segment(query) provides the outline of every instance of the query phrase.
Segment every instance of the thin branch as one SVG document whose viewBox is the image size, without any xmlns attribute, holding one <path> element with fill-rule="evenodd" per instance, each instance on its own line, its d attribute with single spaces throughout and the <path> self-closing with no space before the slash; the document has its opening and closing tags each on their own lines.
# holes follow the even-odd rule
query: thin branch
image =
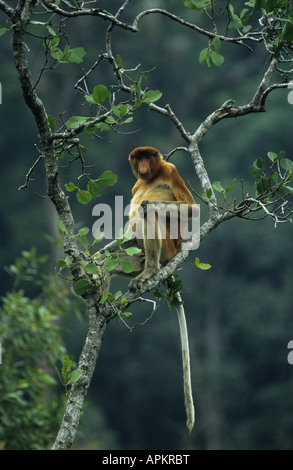
<svg viewBox="0 0 293 470">
<path fill-rule="evenodd" d="M 81 370 L 82 374 L 78 381 L 73 384 L 69 398 L 66 407 L 61 425 L 54 443 L 51 450 L 69 450 L 74 440 L 79 423 L 80 416 L 83 408 L 83 404 L 88 391 L 99 353 L 107 323 L 105 319 L 105 315 L 98 314 L 96 302 L 93 295 L 92 298 L 88 298 L 87 302 L 89 319 L 89 323 L 87 335 L 80 357 L 78 364 L 78 369 Z M 103 310 L 100 306 L 99 313 Z"/>
<path fill-rule="evenodd" d="M 105 10 L 98 8 L 94 8 L 86 9 L 82 8 L 77 10 L 71 11 L 65 10 L 61 8 L 54 3 L 48 0 L 42 0 L 42 2 L 47 8 L 64 17 L 69 18 L 73 18 L 81 16 L 96 16 L 101 18 L 113 22 L 117 26 L 121 27 L 121 28 L 135 32 L 138 31 L 134 27 L 126 23 L 121 22 L 114 16 L 110 13 Z"/>
<path fill-rule="evenodd" d="M 7 3 L 2 0 L 0 0 L 0 10 L 1 10 L 6 13 L 9 17 L 12 17 L 14 14 L 14 9 L 7 5 Z"/>
<path fill-rule="evenodd" d="M 44 158 L 43 155 L 40 155 L 36 161 L 34 163 L 28 172 L 25 179 L 25 183 L 17 189 L 20 190 L 25 189 L 29 186 L 30 178 L 35 169 L 41 160 Z"/>
<path fill-rule="evenodd" d="M 255 35 L 249 34 L 242 36 L 234 38 L 228 37 L 212 32 L 207 31 L 189 22 L 184 20 L 178 16 L 171 13 L 165 10 L 157 8 L 158 9 L 149 9 L 138 14 L 134 20 L 132 25 L 134 30 L 138 32 L 139 23 L 143 17 L 152 14 L 160 14 L 165 16 L 176 22 L 193 30 L 212 39 L 216 37 L 223 41 L 235 43 L 245 47 L 249 47 L 245 43 L 245 41 L 261 42 L 262 40 L 261 33 L 256 33 L 261 37 L 256 37 Z"/>
<path fill-rule="evenodd" d="M 267 97 L 269 93 L 280 86 L 272 86 L 268 88 L 271 79 L 277 67 L 278 61 L 273 59 L 263 77 L 253 98 L 249 104 L 237 107 L 233 107 L 234 101 L 230 100 L 224 103 L 219 109 L 215 111 L 204 120 L 191 138 L 197 142 L 198 142 L 205 136 L 212 126 L 224 119 L 229 118 L 234 118 L 253 113 L 264 112 Z"/>
<path fill-rule="evenodd" d="M 277 89 L 289 88 L 288 87 L 288 83 L 278 83 L 271 86 L 272 87 L 267 88 L 263 95 L 262 100 L 262 106 L 264 106 L 266 102 L 268 95 L 273 91 Z"/>
<path fill-rule="evenodd" d="M 164 157 L 167 162 L 173 154 L 178 151 L 184 151 L 188 153 L 188 149 L 185 147 L 177 147 L 175 148 L 167 154 L 164 154 Z"/>
<path fill-rule="evenodd" d="M 284 208 L 288 203 L 288 201 L 284 201 L 278 209 L 274 212 L 269 211 L 268 207 L 267 209 L 267 204 L 262 203 L 259 199 L 252 198 L 248 198 L 242 203 L 255 204 L 262 208 L 266 215 L 273 219 L 275 222 L 275 229 L 278 223 L 280 223 L 289 222 L 287 221 L 292 222 L 291 218 L 290 220 L 289 218 L 292 213 L 291 212 L 286 216 L 280 218 L 277 214 L 277 212 L 281 210 L 283 212 L 284 212 Z"/>
<path fill-rule="evenodd" d="M 202 187 L 205 192 L 210 191 L 211 193 L 210 198 L 209 196 L 208 203 L 209 213 L 212 220 L 217 221 L 219 217 L 219 213 L 217 199 L 213 188 L 208 174 L 205 167 L 204 162 L 201 156 L 196 139 L 191 141 L 188 149 L 192 160 L 194 165 L 195 171 L 198 178 Z"/>
<path fill-rule="evenodd" d="M 50 141 L 62 140 L 67 141 L 73 138 L 77 135 L 81 133 L 85 128 L 89 126 L 93 126 L 99 123 L 104 122 L 107 118 L 109 116 L 112 114 L 112 110 L 109 110 L 102 115 L 94 119 L 90 119 L 87 121 L 78 125 L 72 130 L 70 132 L 68 131 L 61 133 L 55 133 L 50 136 Z"/>
<path fill-rule="evenodd" d="M 81 82 L 86 80 L 86 79 L 95 69 L 103 59 L 104 58 L 103 54 L 100 54 L 98 58 L 90 69 L 85 73 L 83 75 L 76 83 L 74 86 L 75 89 L 78 89 L 83 92 L 83 91 L 79 86 Z"/>
</svg>

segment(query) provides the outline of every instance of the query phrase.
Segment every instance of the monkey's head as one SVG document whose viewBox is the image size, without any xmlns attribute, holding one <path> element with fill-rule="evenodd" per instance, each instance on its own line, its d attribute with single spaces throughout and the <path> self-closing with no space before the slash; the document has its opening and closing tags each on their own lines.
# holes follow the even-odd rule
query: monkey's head
<svg viewBox="0 0 293 470">
<path fill-rule="evenodd" d="M 139 147 L 130 152 L 129 159 L 134 175 L 138 178 L 145 180 L 150 181 L 155 178 L 158 171 L 161 165 L 162 156 L 158 150 L 152 147 Z"/>
</svg>

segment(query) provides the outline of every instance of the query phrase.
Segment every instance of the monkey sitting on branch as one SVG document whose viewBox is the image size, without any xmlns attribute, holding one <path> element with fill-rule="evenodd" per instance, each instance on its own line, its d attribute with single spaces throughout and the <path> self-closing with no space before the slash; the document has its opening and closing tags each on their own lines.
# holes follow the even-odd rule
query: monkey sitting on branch
<svg viewBox="0 0 293 470">
<path fill-rule="evenodd" d="M 144 283 L 159 272 L 160 268 L 176 255 L 181 249 L 188 226 L 188 218 L 199 218 L 199 208 L 174 165 L 163 160 L 161 153 L 153 147 L 140 147 L 135 149 L 130 153 L 129 160 L 134 174 L 137 180 L 132 190 L 132 197 L 129 216 L 129 225 L 126 233 L 130 230 L 134 235 L 132 239 L 123 243 L 123 248 L 135 247 L 141 249 L 140 255 L 127 256 L 124 252 L 121 256 L 132 263 L 133 269 L 131 273 L 124 273 L 119 266 L 110 271 L 109 275 L 125 275 L 134 277 L 129 284 L 129 291 L 135 291 L 140 290 Z M 187 427 L 191 433 L 194 423 L 194 408 L 192 395 L 188 338 L 186 322 L 183 305 L 180 294 L 176 293 L 179 306 L 177 310 L 180 330 L 182 350 L 184 385 L 185 404 L 187 416 Z M 98 253 L 100 261 L 105 250 L 114 253 L 119 251 L 120 247 L 117 241 L 113 241 Z"/>
</svg>

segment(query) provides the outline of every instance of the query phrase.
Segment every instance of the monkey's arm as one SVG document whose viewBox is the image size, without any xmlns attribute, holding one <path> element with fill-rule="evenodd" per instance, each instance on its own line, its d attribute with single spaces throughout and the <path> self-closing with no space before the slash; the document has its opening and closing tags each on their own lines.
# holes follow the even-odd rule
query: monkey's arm
<svg viewBox="0 0 293 470">
<path fill-rule="evenodd" d="M 188 208 L 187 214 L 183 214 L 189 218 L 195 218 L 199 217 L 199 208 L 194 202 L 192 205 L 186 202 L 182 201 L 154 201 L 142 200 L 141 207 L 146 215 L 148 210 L 154 210 L 159 211 L 161 207 L 161 209 L 170 211 L 170 215 L 176 216 L 182 213 L 184 206 Z M 174 206 L 177 208 L 174 210 Z"/>
</svg>

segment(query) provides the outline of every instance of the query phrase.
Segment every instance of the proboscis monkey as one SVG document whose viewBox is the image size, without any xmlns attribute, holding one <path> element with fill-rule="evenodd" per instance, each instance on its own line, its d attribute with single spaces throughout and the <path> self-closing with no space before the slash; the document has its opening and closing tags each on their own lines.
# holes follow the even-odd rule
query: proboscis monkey
<svg viewBox="0 0 293 470">
<path fill-rule="evenodd" d="M 163 160 L 161 153 L 153 147 L 140 147 L 133 150 L 128 157 L 134 174 L 137 180 L 132 190 L 132 197 L 130 209 L 128 230 L 132 231 L 135 235 L 133 239 L 126 242 L 123 246 L 127 248 L 135 246 L 141 249 L 144 255 L 144 265 L 141 255 L 127 257 L 125 253 L 120 255 L 120 259 L 128 259 L 133 265 L 133 272 L 127 275 L 134 276 L 129 285 L 129 289 L 133 291 L 139 290 L 145 282 L 156 274 L 160 269 L 164 265 L 180 251 L 188 224 L 188 219 L 194 216 L 198 216 L 198 209 L 192 196 L 174 165 Z M 194 410 L 191 387 L 189 349 L 186 322 L 182 304 L 177 310 L 180 329 L 182 348 L 185 401 L 187 416 L 187 426 L 191 432 L 194 424 Z M 113 242 L 105 248 L 113 253 L 119 250 L 118 242 Z M 110 274 L 116 274 L 125 275 L 118 266 Z"/>
</svg>

